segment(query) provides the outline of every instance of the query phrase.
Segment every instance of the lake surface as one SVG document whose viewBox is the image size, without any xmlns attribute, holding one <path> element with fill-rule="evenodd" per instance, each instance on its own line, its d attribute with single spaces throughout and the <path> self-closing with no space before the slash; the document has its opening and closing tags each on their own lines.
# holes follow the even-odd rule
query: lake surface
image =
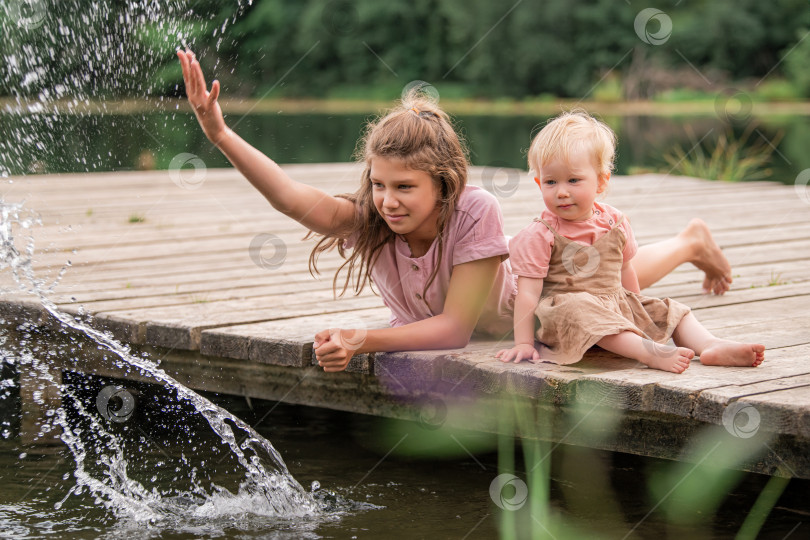
<svg viewBox="0 0 810 540">
<path fill-rule="evenodd" d="M 187 152 L 199 156 L 208 168 L 230 166 L 223 156 L 206 140 L 191 114 L 162 112 L 129 114 L 54 115 L 43 113 L 19 115 L 6 112 L 0 115 L 0 173 L 11 174 L 130 170 L 141 168 L 167 169 L 177 154 Z M 742 138 L 747 127 L 747 145 L 770 145 L 774 149 L 770 165 L 773 180 L 792 184 L 800 172 L 810 167 L 810 154 L 806 150 L 810 135 L 810 116 L 775 116 L 749 119 L 745 126 L 732 124 L 712 115 L 698 116 L 608 116 L 604 118 L 618 134 L 617 174 L 627 174 L 639 169 L 672 170 L 663 157 L 678 145 L 687 152 L 699 141 L 711 146 L 717 136 L 730 133 Z M 364 123 L 374 115 L 350 114 L 279 114 L 227 115 L 228 124 L 245 139 L 279 163 L 350 162 Z M 532 136 L 548 118 L 544 116 L 475 116 L 455 116 L 457 126 L 469 144 L 471 162 L 476 165 L 527 169 L 525 155 Z"/>
<path fill-rule="evenodd" d="M 24 446 L 13 431 L 18 396 L 12 392 L 0 401 L 0 415 L 12 425 L 0 440 L 0 538 L 110 538 L 122 536 L 188 538 L 497 538 L 502 511 L 494 503 L 489 490 L 499 470 L 494 438 L 482 433 L 433 431 L 437 447 L 444 447 L 443 457 L 402 442 L 408 434 L 415 438 L 425 428 L 415 423 L 265 401 L 253 401 L 250 409 L 244 399 L 206 395 L 255 427 L 258 432 L 273 442 L 297 480 L 304 486 L 319 481 L 321 489 L 368 506 L 327 521 L 277 521 L 242 515 L 222 517 L 193 525 L 134 523 L 117 519 L 86 494 L 69 496 L 62 507 L 54 509 L 73 484 L 73 456 L 63 447 Z M 651 492 L 652 479 L 674 468 L 673 462 L 562 445 L 551 454 L 550 502 L 555 519 L 574 525 L 576 531 L 557 538 L 655 538 L 665 537 L 733 538 L 768 481 L 766 475 L 740 474 L 715 511 L 692 510 L 676 524 L 665 514 L 663 501 Z M 806 481 L 791 480 L 761 529 L 761 538 L 805 538 L 809 529 Z M 187 471 L 153 465 L 196 448 L 195 457 L 217 468 L 217 457 L 206 447 L 213 442 L 202 430 L 183 443 L 170 443 L 166 434 L 151 428 L 149 451 L 132 457 L 132 468 L 152 465 L 165 483 Z M 122 382 L 130 391 L 138 393 L 140 403 L 165 399 L 159 387 Z M 667 504 L 692 496 L 677 489 L 667 496 Z M 518 477 L 525 478 L 522 456 L 517 453 Z M 68 384 L 86 384 L 83 377 L 74 376 Z M 520 508 L 514 512 L 519 524 L 521 519 Z M 170 411 L 163 420 L 170 422 Z"/>
</svg>

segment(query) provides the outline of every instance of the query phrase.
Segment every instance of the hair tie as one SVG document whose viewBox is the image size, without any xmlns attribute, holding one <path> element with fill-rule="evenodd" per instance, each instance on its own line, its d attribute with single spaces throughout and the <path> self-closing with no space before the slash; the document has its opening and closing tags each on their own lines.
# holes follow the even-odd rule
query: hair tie
<svg viewBox="0 0 810 540">
<path fill-rule="evenodd" d="M 420 112 L 416 107 L 412 107 L 411 109 L 417 116 L 420 115 Z"/>
</svg>

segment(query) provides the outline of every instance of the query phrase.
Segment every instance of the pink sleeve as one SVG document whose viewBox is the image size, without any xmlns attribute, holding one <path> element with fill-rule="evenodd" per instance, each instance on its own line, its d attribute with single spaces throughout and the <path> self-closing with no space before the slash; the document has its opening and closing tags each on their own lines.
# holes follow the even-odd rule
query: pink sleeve
<svg viewBox="0 0 810 540">
<path fill-rule="evenodd" d="M 547 277 L 549 264 L 553 243 L 553 236 L 543 223 L 535 222 L 518 233 L 509 243 L 510 263 L 514 274 L 525 277 L 541 279 Z M 550 234 L 544 234 L 543 229 Z"/>
<path fill-rule="evenodd" d="M 628 262 L 634 257 L 638 250 L 638 246 L 632 227 L 629 222 L 629 220 L 626 216 L 620 226 L 626 237 L 626 243 L 623 252 L 623 262 Z"/>
<path fill-rule="evenodd" d="M 464 206 L 457 211 L 458 221 L 455 225 L 455 231 L 451 232 L 454 239 L 452 266 L 477 260 L 498 256 L 503 260 L 508 256 L 508 242 L 503 230 L 503 220 L 499 204 L 496 198 L 485 190 L 479 189 L 465 193 Z"/>
</svg>

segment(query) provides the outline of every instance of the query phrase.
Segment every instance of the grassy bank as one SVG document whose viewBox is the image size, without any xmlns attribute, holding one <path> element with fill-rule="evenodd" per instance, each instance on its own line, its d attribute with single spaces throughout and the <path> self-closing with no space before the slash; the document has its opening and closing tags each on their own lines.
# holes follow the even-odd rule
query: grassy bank
<svg viewBox="0 0 810 540">
<path fill-rule="evenodd" d="M 719 97 L 684 101 L 663 102 L 657 101 L 633 101 L 521 100 L 440 99 L 441 106 L 451 114 L 467 115 L 540 116 L 552 115 L 574 107 L 581 107 L 595 114 L 611 116 L 635 116 L 640 115 L 663 116 L 714 115 L 725 105 Z M 239 115 L 251 113 L 256 114 L 374 114 L 391 107 L 392 100 L 326 99 L 222 99 L 220 103 L 225 113 Z M 158 111 L 191 111 L 185 99 L 169 98 L 128 99 L 109 101 L 85 101 L 61 100 L 52 102 L 45 106 L 34 100 L 20 103 L 11 98 L 0 98 L 0 111 L 9 112 L 22 110 L 37 114 L 57 111 L 61 114 L 128 114 Z M 801 115 L 810 115 L 810 101 L 798 102 L 769 102 L 755 101 L 741 106 L 751 106 L 751 114 L 756 116 Z"/>
</svg>

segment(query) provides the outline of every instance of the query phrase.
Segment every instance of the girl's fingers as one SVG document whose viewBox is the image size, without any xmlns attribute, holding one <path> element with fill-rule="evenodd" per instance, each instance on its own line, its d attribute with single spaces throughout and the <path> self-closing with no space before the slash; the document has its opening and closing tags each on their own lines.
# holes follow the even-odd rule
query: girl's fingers
<svg viewBox="0 0 810 540">
<path fill-rule="evenodd" d="M 200 94 L 204 97 L 206 90 L 206 85 L 203 73 L 200 64 L 195 58 L 192 62 L 192 66 L 194 67 L 194 75 L 196 79 L 197 91 L 202 93 Z"/>
<path fill-rule="evenodd" d="M 320 361 L 327 357 L 331 354 L 335 352 L 337 348 L 332 342 L 327 342 L 320 345 L 315 352 L 316 354 L 316 358 Z"/>
<path fill-rule="evenodd" d="M 218 80 L 214 80 L 211 91 L 208 97 L 208 105 L 211 106 L 215 103 L 219 95 L 220 85 Z"/>
<path fill-rule="evenodd" d="M 325 366 L 324 369 L 325 372 L 335 372 L 344 371 L 346 367 L 347 366 Z"/>
<path fill-rule="evenodd" d="M 190 74 L 188 62 L 186 55 L 183 51 L 178 51 L 178 56 L 180 60 L 181 68 L 186 89 L 187 96 L 191 94 L 190 83 Z"/>
</svg>

